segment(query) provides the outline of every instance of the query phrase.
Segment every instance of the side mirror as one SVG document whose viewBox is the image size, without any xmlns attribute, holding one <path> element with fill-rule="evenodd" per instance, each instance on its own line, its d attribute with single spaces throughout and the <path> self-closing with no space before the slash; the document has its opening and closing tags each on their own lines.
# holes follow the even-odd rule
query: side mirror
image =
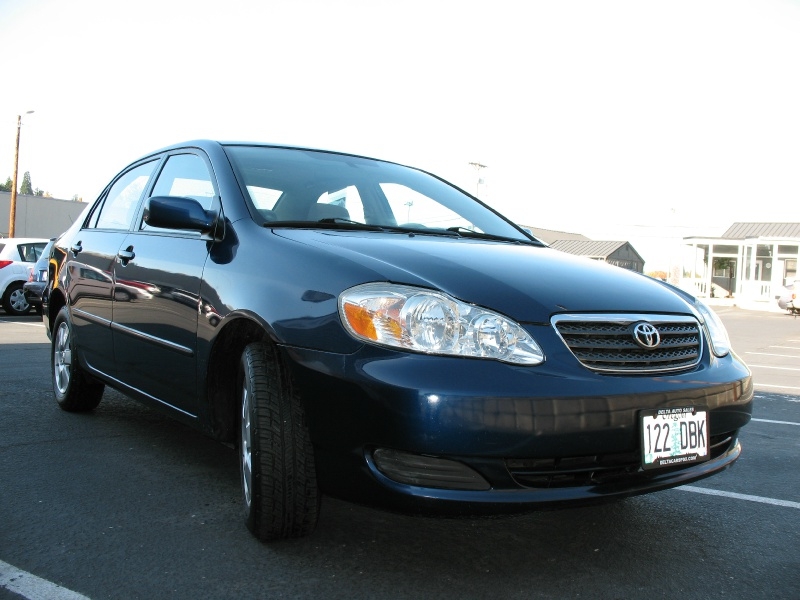
<svg viewBox="0 0 800 600">
<path fill-rule="evenodd" d="M 203 209 L 199 202 L 191 198 L 172 196 L 153 196 L 147 202 L 143 218 L 146 224 L 153 227 L 198 231 L 205 234 L 212 233 L 216 226 L 217 217 L 216 213 Z"/>
</svg>

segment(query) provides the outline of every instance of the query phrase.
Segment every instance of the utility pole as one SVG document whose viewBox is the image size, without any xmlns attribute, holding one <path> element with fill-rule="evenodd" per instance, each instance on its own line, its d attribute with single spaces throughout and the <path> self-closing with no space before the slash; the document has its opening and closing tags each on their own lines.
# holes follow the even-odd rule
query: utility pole
<svg viewBox="0 0 800 600">
<path fill-rule="evenodd" d="M 469 162 L 469 165 L 475 168 L 477 174 L 476 191 L 476 198 L 479 194 L 479 187 L 481 182 L 480 173 L 481 169 L 487 168 L 487 166 L 478 162 Z"/>
<path fill-rule="evenodd" d="M 18 115 L 17 120 L 17 127 L 15 147 L 14 163 L 10 204 L 9 229 L 8 235 L 11 238 L 15 237 L 16 204 L 17 198 L 17 187 L 18 165 L 19 151 L 20 135 L 22 120 L 22 115 Z M 26 114 L 31 114 L 35 111 L 26 111 Z"/>
<path fill-rule="evenodd" d="M 408 201 L 403 204 L 408 207 L 407 214 L 407 218 L 406 222 L 409 223 L 410 221 L 410 212 L 411 208 L 414 204 L 413 199 Z"/>
</svg>

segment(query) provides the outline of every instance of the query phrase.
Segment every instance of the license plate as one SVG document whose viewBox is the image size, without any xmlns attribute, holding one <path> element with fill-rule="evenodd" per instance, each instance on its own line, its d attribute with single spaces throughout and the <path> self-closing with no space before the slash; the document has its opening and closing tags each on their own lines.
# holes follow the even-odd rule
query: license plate
<svg viewBox="0 0 800 600">
<path fill-rule="evenodd" d="M 654 409 L 640 412 L 641 423 L 642 465 L 643 469 L 652 469 L 693 464 L 709 459 L 708 444 L 708 411 L 703 407 L 683 407 L 677 408 Z"/>
</svg>

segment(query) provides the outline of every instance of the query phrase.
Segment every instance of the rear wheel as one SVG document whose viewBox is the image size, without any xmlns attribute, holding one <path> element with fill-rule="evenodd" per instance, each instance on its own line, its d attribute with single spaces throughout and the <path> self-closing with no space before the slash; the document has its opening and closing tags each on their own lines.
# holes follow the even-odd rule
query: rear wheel
<svg viewBox="0 0 800 600">
<path fill-rule="evenodd" d="M 97 407 L 101 400 L 105 385 L 87 376 L 80 367 L 74 352 L 74 342 L 69 314 L 66 307 L 62 307 L 55 320 L 53 329 L 54 333 L 51 349 L 51 371 L 53 378 L 53 386 L 54 394 L 59 405 L 64 410 L 72 412 L 82 412 L 91 410 Z"/>
<path fill-rule="evenodd" d="M 304 409 L 278 350 L 268 343 L 254 343 L 247 346 L 242 355 L 239 368 L 240 424 L 240 468 L 247 526 L 254 535 L 264 541 L 300 537 L 310 534 L 316 526 L 320 505 L 320 496 L 317 485 L 313 449 L 305 420 Z"/>
<path fill-rule="evenodd" d="M 30 309 L 30 305 L 24 295 L 23 286 L 22 282 L 14 282 L 9 284 L 2 298 L 3 307 L 7 313 L 16 316 L 21 316 L 27 314 Z"/>
</svg>

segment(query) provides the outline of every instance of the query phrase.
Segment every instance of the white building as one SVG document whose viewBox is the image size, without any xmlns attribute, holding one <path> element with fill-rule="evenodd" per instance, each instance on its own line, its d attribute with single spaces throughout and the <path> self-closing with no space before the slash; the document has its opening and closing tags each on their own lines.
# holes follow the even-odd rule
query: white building
<svg viewBox="0 0 800 600">
<path fill-rule="evenodd" d="M 800 223 L 734 223 L 720 238 L 692 237 L 684 238 L 684 251 L 680 287 L 699 297 L 734 297 L 741 300 L 772 302 L 786 283 L 797 278 L 797 267 L 800 256 Z"/>
</svg>

